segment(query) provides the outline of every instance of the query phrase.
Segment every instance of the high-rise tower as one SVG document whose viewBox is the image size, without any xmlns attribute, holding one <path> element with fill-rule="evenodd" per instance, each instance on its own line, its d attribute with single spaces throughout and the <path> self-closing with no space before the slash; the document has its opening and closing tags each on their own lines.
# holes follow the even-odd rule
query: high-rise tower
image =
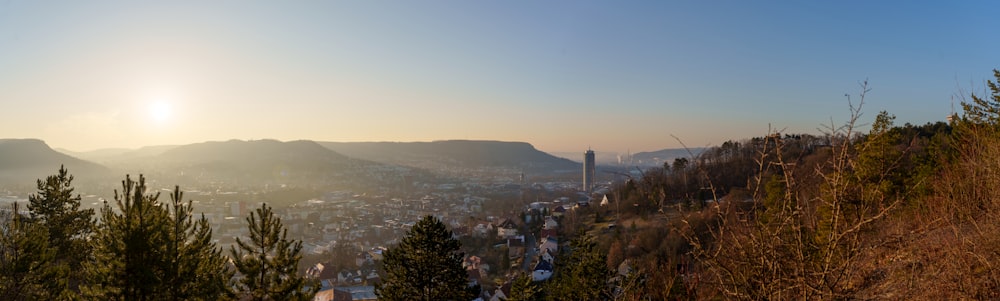
<svg viewBox="0 0 1000 301">
<path fill-rule="evenodd" d="M 583 176 L 583 190 L 587 192 L 592 192 L 594 185 L 594 180 L 596 171 L 595 162 L 595 153 L 591 150 L 586 151 L 584 155 Z"/>
</svg>

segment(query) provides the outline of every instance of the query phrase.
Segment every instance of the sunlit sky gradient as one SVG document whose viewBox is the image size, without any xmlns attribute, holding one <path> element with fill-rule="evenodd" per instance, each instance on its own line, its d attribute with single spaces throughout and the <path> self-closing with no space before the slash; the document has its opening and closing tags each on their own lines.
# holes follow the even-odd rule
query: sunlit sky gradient
<svg viewBox="0 0 1000 301">
<path fill-rule="evenodd" d="M 52 146 L 81 151 L 101 148 L 190 143 L 212 140 L 255 139 L 346 141 L 424 141 L 450 139 L 524 140 L 545 151 L 644 151 L 678 146 L 671 134 L 696 147 L 766 134 L 769 125 L 791 132 L 814 132 L 822 124 L 847 118 L 846 93 L 857 94 L 859 81 L 868 78 L 873 88 L 864 111 L 867 121 L 884 109 L 897 116 L 897 123 L 940 121 L 951 111 L 951 98 L 964 90 L 981 89 L 993 68 L 1000 67 L 1000 39 L 996 38 L 998 2 L 792 1 L 681 1 L 182 1 L 0 1 L 0 138 L 42 138 Z"/>
</svg>

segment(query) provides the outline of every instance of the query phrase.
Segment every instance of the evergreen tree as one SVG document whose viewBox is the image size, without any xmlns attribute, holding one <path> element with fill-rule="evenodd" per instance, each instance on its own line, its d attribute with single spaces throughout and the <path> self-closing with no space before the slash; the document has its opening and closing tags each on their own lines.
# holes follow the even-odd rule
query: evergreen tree
<svg viewBox="0 0 1000 301">
<path fill-rule="evenodd" d="M 93 299 L 114 300 L 155 300 L 161 291 L 161 268 L 165 264 L 161 255 L 167 233 L 165 225 L 168 217 L 158 201 L 159 194 L 146 194 L 145 178 L 140 174 L 139 181 L 135 183 L 128 175 L 122 185 L 122 192 L 115 190 L 115 201 L 120 212 L 116 212 L 106 201 L 101 211 L 101 223 L 95 231 L 93 259 L 85 264 L 91 283 L 81 288 L 84 295 Z"/>
<path fill-rule="evenodd" d="M 66 296 L 73 294 L 79 284 L 83 279 L 81 274 L 72 272 L 80 269 L 82 263 L 90 253 L 90 245 L 85 241 L 94 228 L 94 209 L 80 209 L 81 196 L 72 194 L 74 190 L 72 183 L 74 178 L 63 165 L 56 175 L 49 176 L 44 180 L 37 180 L 38 193 L 30 195 L 28 207 L 31 217 L 47 229 L 48 246 L 55 249 L 53 265 L 50 269 L 59 274 L 46 281 L 47 288 L 54 292 L 62 292 Z"/>
<path fill-rule="evenodd" d="M 43 224 L 34 223 L 19 214 L 19 208 L 16 203 L 11 208 L 11 212 L 3 217 L 4 221 L 0 226 L 0 300 L 41 300 L 52 299 L 60 292 L 52 292 L 45 284 L 55 276 L 51 264 L 54 259 L 54 249 L 49 247 L 47 230 Z"/>
<path fill-rule="evenodd" d="M 221 254 L 222 250 L 213 243 L 211 235 L 212 231 L 207 219 L 203 215 L 196 221 L 192 219 L 193 207 L 190 200 L 186 204 L 182 202 L 183 194 L 177 185 L 171 196 L 172 218 L 170 222 L 171 230 L 165 254 L 168 262 L 165 266 L 165 284 L 169 289 L 163 293 L 171 300 L 217 300 L 224 297 L 231 297 L 231 293 L 228 285 L 233 273 L 227 265 L 227 259 Z"/>
<path fill-rule="evenodd" d="M 543 295 L 540 287 L 534 283 L 531 274 L 523 274 L 515 278 L 510 290 L 510 296 L 505 300 L 510 301 L 537 301 L 542 300 Z"/>
<path fill-rule="evenodd" d="M 283 228 L 281 221 L 266 204 L 262 204 L 262 208 L 256 209 L 256 214 L 252 213 L 247 219 L 249 227 L 249 241 L 236 240 L 239 248 L 231 247 L 230 252 L 241 278 L 235 283 L 241 299 L 260 300 L 311 300 L 319 287 L 314 285 L 311 291 L 305 291 L 306 281 L 303 276 L 297 274 L 297 267 L 301 257 L 302 242 L 287 239 L 287 229 Z"/>
<path fill-rule="evenodd" d="M 1000 70 L 995 69 L 993 70 L 995 81 L 987 81 L 987 85 L 990 91 L 990 95 L 986 96 L 982 96 L 971 94 L 972 102 L 961 102 L 964 113 L 963 118 L 964 123 L 970 123 L 974 125 L 986 125 L 992 127 L 1000 126 Z"/>
<path fill-rule="evenodd" d="M 577 237 L 571 240 L 569 254 L 561 254 L 561 259 L 557 261 L 561 269 L 557 270 L 553 281 L 549 282 L 547 297 L 551 300 L 597 300 L 607 296 L 607 281 L 609 274 L 606 264 L 606 255 L 598 250 L 593 238 L 581 232 Z"/>
<path fill-rule="evenodd" d="M 459 252 L 461 244 L 452 234 L 445 224 L 435 217 L 428 215 L 415 224 L 402 240 L 399 245 L 386 251 L 383 263 L 382 283 L 375 285 L 375 293 L 380 300 L 470 300 L 475 297 L 474 288 L 468 285 L 467 275 L 461 264 L 464 253 Z"/>
<path fill-rule="evenodd" d="M 211 230 L 204 216 L 196 222 L 191 219 L 191 205 L 181 203 L 182 194 L 176 185 L 172 198 L 172 208 L 158 202 L 159 194 L 148 194 L 144 178 L 141 174 L 137 183 L 126 177 L 121 195 L 116 189 L 115 196 L 118 211 L 105 202 L 101 212 L 102 222 L 95 231 L 93 240 L 94 248 L 93 258 L 84 265 L 91 282 L 81 288 L 86 297 L 101 300 L 219 300 L 228 296 L 228 280 L 232 274 L 227 267 L 225 259 L 211 240 Z"/>
</svg>

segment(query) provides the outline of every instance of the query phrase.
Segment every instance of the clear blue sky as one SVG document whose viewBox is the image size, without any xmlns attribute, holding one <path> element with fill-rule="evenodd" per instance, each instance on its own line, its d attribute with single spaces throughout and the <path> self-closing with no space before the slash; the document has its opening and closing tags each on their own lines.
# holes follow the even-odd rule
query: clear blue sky
<svg viewBox="0 0 1000 301">
<path fill-rule="evenodd" d="M 950 111 L 952 97 L 982 87 L 994 68 L 1000 67 L 1000 40 L 996 39 L 998 2 L 764 1 L 323 1 L 160 1 L 5 1 L 0 4 L 0 137 L 45 139 L 51 146 L 79 150 L 235 139 L 305 139 L 335 141 L 423 141 L 447 139 L 480 139 L 526 141 L 545 151 L 644 151 L 678 146 L 673 134 L 695 147 L 766 134 L 769 125 L 791 132 L 815 133 L 821 124 L 844 121 L 848 114 L 845 93 L 857 94 L 858 82 L 867 78 L 873 87 L 864 110 L 867 121 L 884 109 L 897 116 L 897 122 L 921 123 L 942 120 Z"/>
</svg>

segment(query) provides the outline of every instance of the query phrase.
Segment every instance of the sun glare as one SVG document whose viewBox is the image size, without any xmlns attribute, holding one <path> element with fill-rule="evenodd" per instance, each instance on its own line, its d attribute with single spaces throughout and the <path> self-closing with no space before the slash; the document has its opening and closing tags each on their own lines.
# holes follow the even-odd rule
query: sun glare
<svg viewBox="0 0 1000 301">
<path fill-rule="evenodd" d="M 165 101 L 159 100 L 151 103 L 148 108 L 149 110 L 149 116 L 152 120 L 158 124 L 162 124 L 167 122 L 170 118 L 172 113 L 170 104 Z"/>
</svg>

